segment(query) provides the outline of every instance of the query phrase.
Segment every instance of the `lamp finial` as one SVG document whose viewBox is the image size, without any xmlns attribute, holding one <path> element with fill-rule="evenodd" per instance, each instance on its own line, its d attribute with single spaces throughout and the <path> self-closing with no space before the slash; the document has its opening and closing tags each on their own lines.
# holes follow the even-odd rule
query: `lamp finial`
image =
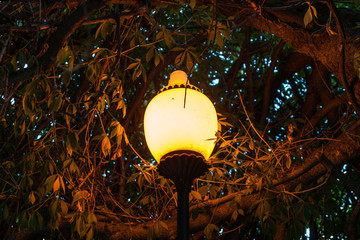
<svg viewBox="0 0 360 240">
<path fill-rule="evenodd" d="M 180 70 L 177 70 L 172 73 L 171 72 L 170 78 L 168 84 L 168 86 L 181 85 L 181 84 L 186 85 L 187 81 L 188 80 L 187 75 L 184 71 Z"/>
</svg>

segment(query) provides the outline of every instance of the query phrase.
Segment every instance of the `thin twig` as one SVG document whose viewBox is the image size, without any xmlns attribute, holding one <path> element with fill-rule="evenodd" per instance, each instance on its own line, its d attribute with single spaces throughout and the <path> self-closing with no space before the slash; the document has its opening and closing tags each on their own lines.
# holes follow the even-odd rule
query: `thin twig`
<svg viewBox="0 0 360 240">
<path fill-rule="evenodd" d="M 239 99 L 240 99 L 242 107 L 243 107 L 244 113 L 245 113 L 248 120 L 250 124 L 250 125 L 253 129 L 257 135 L 266 145 L 273 155 L 278 162 L 279 160 L 272 149 L 262 136 L 260 135 L 254 126 L 245 108 L 241 95 L 239 89 L 238 91 Z"/>
</svg>

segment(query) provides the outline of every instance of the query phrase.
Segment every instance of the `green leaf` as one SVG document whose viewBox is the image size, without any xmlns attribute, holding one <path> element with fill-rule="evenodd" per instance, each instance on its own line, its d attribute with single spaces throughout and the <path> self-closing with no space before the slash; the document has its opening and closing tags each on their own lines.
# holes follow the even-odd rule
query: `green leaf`
<svg viewBox="0 0 360 240">
<path fill-rule="evenodd" d="M 60 182 L 59 177 L 57 177 L 53 185 L 53 191 L 55 192 L 59 190 L 60 186 Z"/>
<path fill-rule="evenodd" d="M 69 155 L 71 156 L 73 152 L 77 152 L 79 148 L 78 141 L 79 143 L 79 138 L 77 134 L 74 131 L 70 130 L 69 133 L 66 138 L 66 148 Z"/>
<path fill-rule="evenodd" d="M 37 222 L 37 226 L 35 227 L 40 227 L 40 229 L 43 225 L 43 221 L 44 223 L 43 217 L 39 212 L 38 210 L 36 213 Z"/>
<path fill-rule="evenodd" d="M 213 39 L 214 41 L 215 35 L 215 30 L 214 26 L 210 26 L 208 30 L 208 42 L 212 41 Z"/>
<path fill-rule="evenodd" d="M 61 80 L 65 87 L 68 87 L 70 82 L 71 76 L 71 75 L 70 71 L 63 71 L 63 73 L 61 75 Z"/>
<path fill-rule="evenodd" d="M 121 124 L 117 121 L 113 121 L 112 123 L 111 121 L 110 127 L 116 127 L 120 125 Z"/>
<path fill-rule="evenodd" d="M 218 191 L 219 193 L 220 187 L 215 185 L 211 185 L 210 188 L 209 187 L 211 197 L 216 198 Z"/>
<path fill-rule="evenodd" d="M 54 183 L 57 177 L 57 174 L 53 175 L 50 176 L 46 179 L 44 184 L 46 189 L 46 193 L 48 193 L 52 188 L 53 190 Z"/>
<path fill-rule="evenodd" d="M 202 200 L 202 197 L 200 193 L 196 191 L 191 191 L 191 194 L 194 198 L 198 200 Z"/>
<path fill-rule="evenodd" d="M 313 16 L 310 6 L 309 8 L 306 12 L 303 20 L 304 22 L 305 27 L 307 27 L 308 24 L 312 22 L 313 18 Z"/>
<path fill-rule="evenodd" d="M 257 159 L 257 161 L 266 161 L 271 159 L 272 157 L 272 155 L 268 154 L 270 155 L 264 155 Z"/>
<path fill-rule="evenodd" d="M 75 228 L 77 232 L 80 236 L 81 237 L 85 235 L 86 233 L 86 225 L 84 220 L 81 215 L 76 219 L 75 226 Z"/>
<path fill-rule="evenodd" d="M 231 144 L 232 140 L 227 140 L 223 142 L 222 142 L 220 146 L 220 148 L 223 148 L 227 146 L 231 146 Z"/>
<path fill-rule="evenodd" d="M 60 207 L 63 214 L 63 215 L 67 215 L 68 211 L 68 207 L 65 201 L 61 200 L 60 201 Z"/>
<path fill-rule="evenodd" d="M 154 55 L 154 47 L 151 47 L 148 51 L 146 55 L 146 62 L 149 62 L 151 60 Z"/>
<path fill-rule="evenodd" d="M 77 110 L 74 104 L 70 103 L 72 104 L 69 104 L 66 110 L 65 118 L 67 126 L 70 128 L 70 127 L 71 119 L 72 121 L 74 115 L 76 114 Z"/>
<path fill-rule="evenodd" d="M 223 48 L 224 42 L 223 43 L 223 38 L 220 33 L 220 31 L 216 31 L 216 44 L 221 48 Z"/>
<path fill-rule="evenodd" d="M 215 225 L 210 223 L 205 227 L 204 231 L 204 235 L 205 233 L 206 238 L 212 239 L 213 235 L 214 230 L 215 231 L 219 231 L 219 227 L 218 227 Z"/>
<path fill-rule="evenodd" d="M 240 215 L 244 216 L 245 214 L 243 209 L 239 209 L 237 210 Z"/>
<path fill-rule="evenodd" d="M 136 62 L 131 64 L 125 69 L 128 70 L 132 69 L 137 66 L 138 66 L 140 62 Z"/>
<path fill-rule="evenodd" d="M 176 57 L 174 62 L 175 66 L 179 65 L 184 61 L 185 57 L 185 52 L 183 52 L 179 54 L 178 53 L 177 57 Z"/>
<path fill-rule="evenodd" d="M 310 8 L 312 12 L 315 17 L 316 19 L 317 17 L 317 11 L 315 7 L 311 5 L 310 4 Z"/>
<path fill-rule="evenodd" d="M 75 173 L 80 174 L 80 171 L 76 163 L 74 162 L 76 161 L 71 161 L 71 163 L 69 167 L 70 174 L 71 173 Z"/>
<path fill-rule="evenodd" d="M 164 33 L 162 32 L 158 32 L 156 35 L 155 40 L 157 41 L 163 37 Z"/>
<path fill-rule="evenodd" d="M 94 231 L 92 225 L 86 235 L 86 240 L 92 240 L 94 236 Z"/>
<path fill-rule="evenodd" d="M 168 226 L 165 222 L 161 221 L 159 221 L 160 224 L 162 228 L 168 230 Z"/>
<path fill-rule="evenodd" d="M 146 205 L 150 202 L 150 201 L 149 197 L 151 196 L 146 196 L 138 202 L 140 203 L 140 204 L 145 206 Z"/>
<path fill-rule="evenodd" d="M 206 185 L 201 187 L 198 189 L 198 191 L 202 197 L 205 197 L 208 193 L 208 186 Z"/>
<path fill-rule="evenodd" d="M 28 197 L 29 202 L 32 204 L 34 204 L 36 200 L 35 195 L 34 197 L 34 193 L 32 190 Z"/>
<path fill-rule="evenodd" d="M 119 127 L 115 127 L 111 132 L 110 134 L 110 138 L 112 138 L 118 135 L 119 129 L 118 131 Z"/>
<path fill-rule="evenodd" d="M 225 37 L 226 40 L 230 41 L 230 32 L 228 28 L 224 28 L 226 29 L 220 29 L 221 34 Z"/>
<path fill-rule="evenodd" d="M 55 95 L 55 94 L 51 96 L 48 103 L 49 111 L 49 112 L 53 113 L 58 111 L 60 108 L 62 104 L 63 100 L 63 94 Z"/>
<path fill-rule="evenodd" d="M 105 103 L 106 95 L 105 93 L 99 97 L 98 100 L 97 108 L 100 113 L 102 113 L 105 109 L 106 101 Z"/>
<path fill-rule="evenodd" d="M 68 65 L 69 71 L 72 71 L 74 67 L 74 62 L 75 58 L 74 54 L 72 50 L 70 50 L 69 57 Z"/>
<path fill-rule="evenodd" d="M 93 54 L 95 54 L 94 59 L 95 60 L 99 58 L 100 56 L 105 57 L 111 56 L 114 55 L 114 52 L 111 50 L 107 48 L 99 48 L 95 49 L 92 53 Z"/>
<path fill-rule="evenodd" d="M 291 156 L 288 154 L 286 157 L 286 167 L 288 170 L 291 166 L 292 162 Z"/>
<path fill-rule="evenodd" d="M 138 179 L 138 177 L 140 173 L 139 172 L 135 172 L 137 173 L 134 173 L 128 178 L 127 183 L 133 182 L 137 177 Z"/>
<path fill-rule="evenodd" d="M 39 78 L 37 77 L 30 82 L 32 83 L 30 83 L 26 86 L 26 90 L 25 95 L 27 95 L 31 96 L 38 90 L 39 84 Z"/>
<path fill-rule="evenodd" d="M 73 199 L 72 204 L 73 204 L 79 200 L 83 198 L 83 191 L 77 191 L 74 196 Z"/>
<path fill-rule="evenodd" d="M 175 47 L 170 50 L 171 51 L 181 51 L 181 52 L 185 50 L 184 48 L 180 47 Z"/>
<path fill-rule="evenodd" d="M 104 22 L 101 27 L 101 34 L 103 39 L 106 39 L 107 36 L 113 32 L 114 28 L 113 22 L 114 22 L 113 20 L 109 20 L 105 22 Z"/>
<path fill-rule="evenodd" d="M 134 71 L 132 76 L 132 80 L 136 80 L 138 76 L 139 77 L 141 75 L 143 68 L 140 63 L 139 64 Z"/>
<path fill-rule="evenodd" d="M 88 224 L 92 224 L 96 223 L 95 224 L 97 223 L 97 219 L 95 214 L 93 212 L 89 212 L 89 213 L 87 217 L 87 222 Z"/>
<path fill-rule="evenodd" d="M 86 70 L 86 74 L 85 74 L 87 79 L 92 83 L 94 84 L 95 82 L 95 77 L 97 74 L 97 64 L 95 63 L 91 63 L 87 66 Z M 86 96 L 85 94 L 85 99 L 84 99 L 86 102 L 87 98 L 86 100 Z"/>
<path fill-rule="evenodd" d="M 236 220 L 238 216 L 238 211 L 236 210 L 232 213 L 231 220 L 232 221 L 236 221 Z"/>
<path fill-rule="evenodd" d="M 117 110 L 121 109 L 122 111 L 123 116 L 121 117 L 125 117 L 126 113 L 126 107 L 124 99 L 121 99 L 118 103 L 116 110 Z"/>
<path fill-rule="evenodd" d="M 191 9 L 195 9 L 194 8 L 196 5 L 196 0 L 190 0 L 190 5 Z"/>
<path fill-rule="evenodd" d="M 34 213 L 30 213 L 32 214 L 29 214 L 28 225 L 28 227 L 32 229 L 36 229 L 37 225 L 37 218 L 35 214 Z"/>
<path fill-rule="evenodd" d="M 188 71 L 192 71 L 191 70 L 194 64 L 190 54 L 189 53 L 185 54 L 187 55 L 186 58 L 186 66 L 188 70 Z"/>
<path fill-rule="evenodd" d="M 12 58 L 10 63 L 11 63 L 12 66 L 15 71 L 17 68 L 17 57 L 16 59 L 17 55 L 15 54 Z"/>
<path fill-rule="evenodd" d="M 160 56 L 157 54 L 156 53 L 154 60 L 154 65 L 157 66 L 160 62 Z"/>
<path fill-rule="evenodd" d="M 236 221 L 236 219 L 237 219 L 239 215 L 244 216 L 244 210 L 240 209 L 236 209 L 232 214 L 231 217 L 231 221 Z"/>
<path fill-rule="evenodd" d="M 28 215 L 27 211 L 23 211 L 20 215 L 20 228 L 26 228 L 28 225 Z"/>
<path fill-rule="evenodd" d="M 174 38 L 171 36 L 172 35 L 168 33 L 164 25 L 162 25 L 162 29 L 164 34 L 164 39 L 166 45 L 168 45 L 166 46 L 170 48 L 172 44 L 172 42 L 175 42 Z"/>
<path fill-rule="evenodd" d="M 105 157 L 109 155 L 111 151 L 111 147 L 110 138 L 106 135 L 103 139 L 101 144 L 101 148 L 103 153 Z"/>
<path fill-rule="evenodd" d="M 60 183 L 61 185 L 61 189 L 62 187 L 64 194 L 65 192 L 65 185 L 63 179 L 63 177 L 61 176 L 59 176 Z"/>
<path fill-rule="evenodd" d="M 29 96 L 25 95 L 23 98 L 23 99 L 22 103 L 25 114 L 25 115 L 29 116 L 31 121 L 33 121 L 35 115 L 34 106 L 34 99 Z"/>
<path fill-rule="evenodd" d="M 114 19 L 110 19 L 102 23 L 97 30 L 95 34 L 95 38 L 97 38 L 101 32 L 102 39 L 103 37 L 104 41 L 108 35 L 112 33 L 115 28 L 115 26 L 114 26 L 116 23 Z"/>
<path fill-rule="evenodd" d="M 249 142 L 249 148 L 250 150 L 254 150 L 254 142 L 255 141 L 251 140 Z"/>
<path fill-rule="evenodd" d="M 69 48 L 69 46 L 64 46 L 66 47 L 61 48 L 58 53 L 56 59 L 59 64 L 63 64 L 67 61 L 68 61 L 70 53 Z"/>
</svg>

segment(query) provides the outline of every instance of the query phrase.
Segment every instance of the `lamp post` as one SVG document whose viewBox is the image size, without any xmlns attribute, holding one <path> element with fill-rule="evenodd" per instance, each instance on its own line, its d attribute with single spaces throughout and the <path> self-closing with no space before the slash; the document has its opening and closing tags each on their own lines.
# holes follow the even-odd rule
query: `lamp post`
<svg viewBox="0 0 360 240">
<path fill-rule="evenodd" d="M 146 109 L 144 119 L 144 131 L 147 144 L 152 154 L 159 164 L 157 166 L 159 174 L 174 181 L 178 195 L 177 220 L 177 232 L 178 240 L 189 239 L 189 193 L 191 185 L 194 179 L 206 173 L 209 167 L 206 162 L 214 148 L 216 137 L 215 135 L 218 129 L 216 112 L 213 103 L 196 87 L 189 84 L 186 73 L 178 70 L 171 74 L 169 82 L 167 86 L 160 90 L 158 94 L 151 100 Z"/>
</svg>

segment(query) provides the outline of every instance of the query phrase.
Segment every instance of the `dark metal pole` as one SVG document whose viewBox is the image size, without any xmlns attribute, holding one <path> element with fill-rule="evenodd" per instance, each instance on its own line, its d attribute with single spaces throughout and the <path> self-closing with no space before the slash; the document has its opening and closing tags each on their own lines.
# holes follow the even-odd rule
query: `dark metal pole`
<svg viewBox="0 0 360 240">
<path fill-rule="evenodd" d="M 164 177 L 170 179 L 174 181 L 176 188 L 178 197 L 177 218 L 177 240 L 189 240 L 189 194 L 192 183 L 195 178 L 199 177 L 207 172 L 209 168 L 209 166 L 205 161 L 203 156 L 199 153 L 191 151 L 185 150 L 180 150 L 169 153 L 163 157 L 157 167 L 159 174 Z"/>
<path fill-rule="evenodd" d="M 177 194 L 178 196 L 177 218 L 177 240 L 188 240 L 189 238 L 189 190 L 190 186 L 182 181 L 183 180 L 181 180 L 176 183 Z"/>
</svg>

